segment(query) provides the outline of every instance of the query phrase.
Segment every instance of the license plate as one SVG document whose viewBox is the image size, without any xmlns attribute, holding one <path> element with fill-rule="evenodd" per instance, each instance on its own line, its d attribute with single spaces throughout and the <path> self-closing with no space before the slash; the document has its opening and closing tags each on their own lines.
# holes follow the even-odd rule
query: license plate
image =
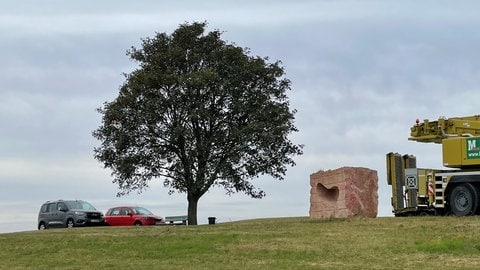
<svg viewBox="0 0 480 270">
<path fill-rule="evenodd" d="M 97 219 L 92 219 L 91 222 L 93 223 L 97 223 L 100 221 Z"/>
</svg>

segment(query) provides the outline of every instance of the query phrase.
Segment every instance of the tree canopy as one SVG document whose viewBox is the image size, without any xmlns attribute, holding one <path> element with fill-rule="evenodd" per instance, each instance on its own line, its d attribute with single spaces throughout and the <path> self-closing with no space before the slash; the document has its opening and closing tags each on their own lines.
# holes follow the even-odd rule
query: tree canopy
<svg viewBox="0 0 480 270">
<path fill-rule="evenodd" d="M 113 181 L 119 188 L 118 197 L 133 191 L 140 192 L 148 187 L 149 180 L 161 179 L 170 192 L 179 192 L 187 194 L 189 223 L 197 225 L 197 207 L 199 199 L 213 186 L 222 186 L 228 194 L 241 191 L 254 198 L 262 198 L 266 193 L 252 184 L 252 180 L 261 175 L 269 175 L 276 179 L 283 180 L 288 166 L 295 166 L 293 156 L 302 154 L 302 145 L 292 143 L 287 135 L 298 131 L 294 124 L 295 109 L 291 109 L 286 92 L 291 89 L 291 81 L 287 79 L 280 61 L 270 62 L 268 57 L 251 56 L 249 48 L 242 48 L 221 39 L 222 32 L 218 30 L 206 32 L 207 22 L 181 24 L 172 34 L 157 33 L 154 38 L 142 38 L 142 47 L 129 49 L 126 54 L 139 64 L 138 68 L 125 76 L 126 80 L 120 87 L 118 96 L 113 101 L 104 103 L 98 110 L 102 115 L 102 125 L 92 133 L 102 144 L 94 149 L 94 157 L 112 171 Z"/>
</svg>

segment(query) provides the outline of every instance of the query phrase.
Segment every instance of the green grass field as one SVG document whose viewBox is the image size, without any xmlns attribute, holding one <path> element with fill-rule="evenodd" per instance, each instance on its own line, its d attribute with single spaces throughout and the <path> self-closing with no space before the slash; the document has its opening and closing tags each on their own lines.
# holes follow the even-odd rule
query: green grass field
<svg viewBox="0 0 480 270">
<path fill-rule="evenodd" d="M 0 269 L 211 269 L 478 269 L 480 265 L 480 217 L 417 217 L 399 218 L 387 217 L 371 219 L 363 218 L 324 220 L 312 220 L 307 217 L 293 218 L 263 219 L 195 226 L 114 227 L 75 228 L 0 234 Z"/>
</svg>

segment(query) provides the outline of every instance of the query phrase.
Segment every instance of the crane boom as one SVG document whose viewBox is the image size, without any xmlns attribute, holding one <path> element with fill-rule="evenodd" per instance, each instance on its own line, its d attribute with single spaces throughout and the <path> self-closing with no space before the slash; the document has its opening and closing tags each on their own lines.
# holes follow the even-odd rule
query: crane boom
<svg viewBox="0 0 480 270">
<path fill-rule="evenodd" d="M 409 140 L 426 143 L 431 142 L 441 144 L 444 139 L 455 137 L 473 137 L 480 136 L 480 115 L 473 115 L 475 116 L 459 117 L 455 117 L 449 118 L 441 117 L 436 121 L 432 121 L 426 120 L 422 123 L 417 119 L 416 123 L 411 129 Z"/>
</svg>

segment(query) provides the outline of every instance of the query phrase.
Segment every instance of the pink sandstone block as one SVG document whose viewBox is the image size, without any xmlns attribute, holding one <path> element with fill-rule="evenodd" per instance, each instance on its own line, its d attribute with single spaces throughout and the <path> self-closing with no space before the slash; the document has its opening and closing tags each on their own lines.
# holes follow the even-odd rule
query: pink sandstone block
<svg viewBox="0 0 480 270">
<path fill-rule="evenodd" d="M 368 168 L 352 167 L 343 167 L 335 170 L 321 171 L 310 175 L 310 183 L 311 187 L 310 198 L 310 209 L 309 213 L 311 218 L 319 219 L 324 218 L 341 218 L 357 216 L 364 217 L 371 217 L 373 218 L 377 216 L 378 200 L 378 179 L 377 172 Z"/>
</svg>

